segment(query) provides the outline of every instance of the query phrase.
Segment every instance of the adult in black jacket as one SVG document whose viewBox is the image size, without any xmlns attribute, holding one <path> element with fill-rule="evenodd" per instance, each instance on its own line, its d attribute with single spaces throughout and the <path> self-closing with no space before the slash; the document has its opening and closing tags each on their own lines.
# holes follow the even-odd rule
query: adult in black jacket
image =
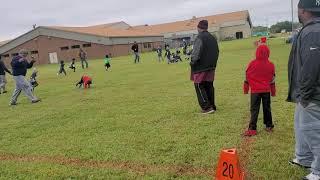
<svg viewBox="0 0 320 180">
<path fill-rule="evenodd" d="M 140 61 L 139 47 L 136 41 L 135 40 L 134 44 L 131 49 L 132 49 L 133 52 L 135 56 L 135 61 L 134 59 L 135 63 L 139 63 Z"/>
<path fill-rule="evenodd" d="M 199 22 L 198 26 L 198 30 L 199 34 L 195 41 L 194 48 L 192 53 L 190 65 L 191 65 L 191 79 L 194 83 L 199 103 L 201 107 L 203 114 L 209 114 L 214 113 L 217 109 L 215 102 L 215 90 L 213 84 L 215 71 L 219 55 L 219 50 L 217 41 L 215 37 L 208 32 L 208 20 L 204 20 Z"/>
<path fill-rule="evenodd" d="M 5 86 L 6 86 L 7 81 L 5 75 L 6 75 L 5 71 L 6 72 L 10 74 L 12 74 L 10 70 L 9 71 L 2 60 L 1 59 L 1 55 L 0 57 L 0 94 L 3 93 L 7 93 Z"/>
<path fill-rule="evenodd" d="M 302 179 L 320 179 L 320 75 L 319 77 L 320 68 L 320 0 L 300 0 L 298 7 L 299 20 L 304 25 L 298 35 L 297 40 L 294 41 L 289 61 L 288 73 L 289 77 L 289 86 L 288 101 L 296 104 L 295 115 L 295 138 L 296 142 L 295 151 L 295 158 L 290 163 L 309 168 L 311 167 L 311 173 Z"/>
</svg>

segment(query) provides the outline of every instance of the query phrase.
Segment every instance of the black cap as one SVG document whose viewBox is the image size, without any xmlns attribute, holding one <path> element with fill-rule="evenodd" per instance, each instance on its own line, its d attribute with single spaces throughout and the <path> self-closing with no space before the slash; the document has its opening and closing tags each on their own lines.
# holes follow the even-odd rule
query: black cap
<svg viewBox="0 0 320 180">
<path fill-rule="evenodd" d="M 199 22 L 198 27 L 199 28 L 205 30 L 209 29 L 208 28 L 208 21 L 207 20 L 203 20 Z"/>
<path fill-rule="evenodd" d="M 320 0 L 300 0 L 298 6 L 299 8 L 312 12 L 320 12 Z"/>
</svg>

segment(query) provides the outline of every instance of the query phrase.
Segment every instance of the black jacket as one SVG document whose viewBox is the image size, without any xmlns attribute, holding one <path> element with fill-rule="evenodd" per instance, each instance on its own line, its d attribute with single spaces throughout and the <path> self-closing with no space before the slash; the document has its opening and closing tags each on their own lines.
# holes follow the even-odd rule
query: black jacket
<svg viewBox="0 0 320 180">
<path fill-rule="evenodd" d="M 201 32 L 196 39 L 194 46 L 190 64 L 191 66 L 191 72 L 194 73 L 204 72 L 206 71 L 215 70 L 217 63 L 219 55 L 219 50 L 218 43 L 215 37 L 208 32 L 206 30 L 205 32 Z"/>
<path fill-rule="evenodd" d="M 139 52 L 139 48 L 138 44 L 134 44 L 131 49 L 135 52 L 137 52 L 135 53 Z"/>
<path fill-rule="evenodd" d="M 300 103 L 305 106 L 312 102 L 320 105 L 320 60 L 319 62 L 320 54 L 320 18 L 315 18 L 304 26 L 300 32 L 296 41 L 294 43 L 290 55 L 288 67 L 289 89 L 287 101 L 296 103 Z"/>
<path fill-rule="evenodd" d="M 9 73 L 10 74 L 11 74 L 10 70 L 7 69 L 3 61 L 0 59 L 0 75 L 5 75 L 5 72 Z"/>
<path fill-rule="evenodd" d="M 17 56 L 13 58 L 11 62 L 12 69 L 13 73 L 13 76 L 26 76 L 27 70 L 28 69 L 32 68 L 32 67 L 34 63 L 32 60 L 30 63 L 24 58 L 20 56 Z"/>
</svg>

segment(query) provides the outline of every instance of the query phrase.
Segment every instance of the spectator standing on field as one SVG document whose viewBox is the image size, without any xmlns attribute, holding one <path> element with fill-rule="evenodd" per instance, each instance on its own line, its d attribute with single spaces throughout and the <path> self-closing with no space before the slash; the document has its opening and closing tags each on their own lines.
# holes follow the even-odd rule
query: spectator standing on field
<svg viewBox="0 0 320 180">
<path fill-rule="evenodd" d="M 14 57 L 11 62 L 12 69 L 13 73 L 13 77 L 16 83 L 16 89 L 15 89 L 11 100 L 10 105 L 13 106 L 17 105 L 17 100 L 21 93 L 22 90 L 28 98 L 29 98 L 32 103 L 36 103 L 40 102 L 40 99 L 36 98 L 32 92 L 32 88 L 30 83 L 25 79 L 25 77 L 27 73 L 27 69 L 33 68 L 32 67 L 35 62 L 35 60 L 33 60 L 29 63 L 27 59 L 28 53 L 26 50 L 22 49 L 21 51 L 20 49 L 19 55 Z"/>
<path fill-rule="evenodd" d="M 164 60 L 162 56 L 162 48 L 159 46 L 157 49 L 157 53 L 159 62 L 160 62 Z"/>
<path fill-rule="evenodd" d="M 134 54 L 135 58 L 134 62 L 137 63 L 141 62 L 140 61 L 139 46 L 136 41 L 135 41 L 131 49 L 132 49 L 132 50 Z"/>
<path fill-rule="evenodd" d="M 214 113 L 217 109 L 215 102 L 215 91 L 213 83 L 214 79 L 215 71 L 219 55 L 219 49 L 217 41 L 213 35 L 208 32 L 208 20 L 201 20 L 198 25 L 198 31 L 199 33 L 195 41 L 194 48 L 192 53 L 190 65 L 191 67 L 191 79 L 194 83 L 199 103 L 203 114 L 209 114 Z"/>
<path fill-rule="evenodd" d="M 166 52 L 165 55 L 167 59 L 167 63 L 170 64 L 171 62 L 171 52 L 169 48 L 166 48 Z"/>
<path fill-rule="evenodd" d="M 0 94 L 3 93 L 7 93 L 6 88 L 7 81 L 6 78 L 6 73 L 4 72 L 10 73 L 8 74 L 12 75 L 11 71 L 7 69 L 7 68 L 4 63 L 1 59 L 1 55 L 0 57 Z"/>
<path fill-rule="evenodd" d="M 185 39 L 183 39 L 183 54 L 186 55 L 187 53 L 188 44 L 187 43 Z"/>
<path fill-rule="evenodd" d="M 165 43 L 164 49 L 166 50 L 170 48 L 169 44 Z"/>
<path fill-rule="evenodd" d="M 288 98 L 287 100 L 296 104 L 295 117 L 295 138 L 296 142 L 295 151 L 295 158 L 290 163 L 301 167 L 310 168 L 311 166 L 311 173 L 302 179 L 311 180 L 320 180 L 320 74 L 319 76 L 320 68 L 320 0 L 300 0 L 298 7 L 298 13 L 299 19 L 303 26 L 302 30 L 300 31 L 296 41 L 294 41 L 290 55 L 288 66 L 289 87 Z"/>
<path fill-rule="evenodd" d="M 86 68 L 88 68 L 87 55 L 87 53 L 82 49 L 80 49 L 79 56 L 81 61 L 82 67 L 83 70 L 85 68 L 84 63 L 86 64 Z"/>
</svg>

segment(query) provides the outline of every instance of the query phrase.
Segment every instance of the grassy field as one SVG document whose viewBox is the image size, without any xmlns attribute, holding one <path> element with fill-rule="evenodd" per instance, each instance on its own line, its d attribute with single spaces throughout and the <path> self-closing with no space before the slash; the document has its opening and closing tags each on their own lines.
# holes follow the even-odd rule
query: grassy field
<svg viewBox="0 0 320 180">
<path fill-rule="evenodd" d="M 249 115 L 249 97 L 242 94 L 242 83 L 247 62 L 254 57 L 253 39 L 221 43 L 221 54 L 216 75 L 216 86 L 218 113 L 206 116 L 200 114 L 192 82 L 189 81 L 189 66 L 187 62 L 169 65 L 156 62 L 156 55 L 152 53 L 142 54 L 142 64 L 133 65 L 131 57 L 113 58 L 111 72 L 105 72 L 102 60 L 90 61 L 90 68 L 86 70 L 79 69 L 75 74 L 69 71 L 67 77 L 56 75 L 57 65 L 39 66 L 39 86 L 36 90 L 36 95 L 44 101 L 33 106 L 22 94 L 19 100 L 19 105 L 15 107 L 8 107 L 11 93 L 14 87 L 11 77 L 9 77 L 8 89 L 10 94 L 0 95 L 0 179 L 174 179 L 212 179 L 220 150 L 235 147 L 239 148 L 242 161 L 246 168 L 248 179 L 299 179 L 308 172 L 288 166 L 287 161 L 293 157 L 294 147 L 293 115 L 294 105 L 285 102 L 287 90 L 287 61 L 290 47 L 281 40 L 273 39 L 270 43 L 272 54 L 271 60 L 276 64 L 278 95 L 273 101 L 273 112 L 276 128 L 272 135 L 263 131 L 261 117 L 259 121 L 259 136 L 245 140 L 241 135 L 247 126 Z M 91 75 L 95 81 L 91 90 L 76 89 L 75 84 L 83 74 Z"/>
</svg>

